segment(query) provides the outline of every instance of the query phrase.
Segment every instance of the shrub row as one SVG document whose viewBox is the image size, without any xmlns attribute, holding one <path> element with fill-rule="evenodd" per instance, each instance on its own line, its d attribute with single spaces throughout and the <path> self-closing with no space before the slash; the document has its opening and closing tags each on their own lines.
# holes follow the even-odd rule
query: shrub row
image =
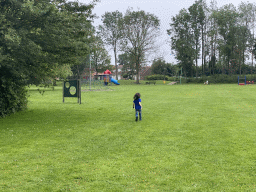
<svg viewBox="0 0 256 192">
<path fill-rule="evenodd" d="M 217 74 L 218 75 L 209 76 L 205 76 L 198 78 L 188 78 L 186 79 L 186 83 L 203 83 L 207 81 L 207 79 L 209 83 L 218 84 L 229 84 L 238 83 L 238 77 L 238 76 L 240 77 L 240 81 L 239 82 L 242 83 L 244 82 L 244 79 L 245 75 L 231 75 Z M 249 81 L 256 81 L 256 75 L 246 75 L 246 80 Z"/>
<path fill-rule="evenodd" d="M 179 77 L 171 77 L 157 74 L 155 75 L 151 75 L 146 77 L 146 80 L 164 80 L 165 79 L 167 81 L 178 81 L 179 79 Z"/>
<path fill-rule="evenodd" d="M 230 75 L 220 74 L 215 74 L 217 75 L 208 76 L 204 76 L 196 78 L 195 77 L 189 78 L 182 78 L 182 82 L 185 83 L 200 83 L 200 84 L 205 82 L 208 80 L 209 83 L 218 84 L 225 84 L 234 83 L 238 83 L 238 76 L 240 77 L 240 83 L 243 83 L 245 75 Z M 151 75 L 146 77 L 146 80 L 164 80 L 164 77 L 166 81 L 179 81 L 179 77 L 170 77 L 162 75 Z M 256 84 L 256 75 L 246 75 L 246 80 L 249 81 L 255 81 Z"/>
</svg>

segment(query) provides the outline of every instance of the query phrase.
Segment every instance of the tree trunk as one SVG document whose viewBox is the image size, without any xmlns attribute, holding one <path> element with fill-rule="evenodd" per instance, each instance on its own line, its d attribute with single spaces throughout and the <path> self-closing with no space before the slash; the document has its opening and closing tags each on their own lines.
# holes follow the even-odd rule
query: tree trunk
<svg viewBox="0 0 256 192">
<path fill-rule="evenodd" d="M 117 64 L 116 51 L 116 43 L 115 41 L 114 48 L 115 61 L 116 75 L 116 80 L 118 80 L 118 71 Z"/>
<path fill-rule="evenodd" d="M 253 70 L 253 56 L 255 56 L 253 55 L 253 51 L 252 51 L 252 70 L 251 71 Z M 253 49 L 252 49 L 253 50 Z"/>
<path fill-rule="evenodd" d="M 216 61 L 216 36 L 218 35 L 215 34 L 214 48 L 213 50 L 214 52 L 214 69 L 215 71 Z M 213 74 L 215 74 L 214 72 Z"/>
<path fill-rule="evenodd" d="M 240 53 L 241 53 L 239 49 L 239 60 L 240 72 L 240 76 L 241 74 L 241 64 L 240 57 L 241 59 Z"/>
<path fill-rule="evenodd" d="M 212 64 L 213 66 L 212 62 L 213 50 L 213 37 L 211 37 L 211 43 L 212 41 L 211 46 L 211 55 L 210 53 L 211 57 L 210 64 L 209 63 L 210 70 L 209 68 L 210 72 L 210 75 L 212 75 Z"/>
<path fill-rule="evenodd" d="M 197 46 L 198 42 L 196 42 L 196 78 L 198 78 L 198 62 L 197 57 L 198 53 L 197 55 L 197 50 L 198 44 Z"/>
<path fill-rule="evenodd" d="M 80 72 L 77 64 L 77 79 L 80 79 Z"/>
<path fill-rule="evenodd" d="M 98 60 L 96 56 L 95 60 L 95 64 L 94 62 L 96 74 L 97 75 L 93 78 L 96 80 L 95 78 L 97 78 L 98 72 L 98 64 L 97 66 Z"/>
<path fill-rule="evenodd" d="M 136 73 L 137 71 L 136 78 L 136 83 L 139 84 L 139 63 L 136 63 Z"/>
<path fill-rule="evenodd" d="M 202 74 L 204 74 L 204 61 L 203 63 L 204 59 L 204 42 L 203 29 L 203 25 L 202 28 Z"/>
</svg>

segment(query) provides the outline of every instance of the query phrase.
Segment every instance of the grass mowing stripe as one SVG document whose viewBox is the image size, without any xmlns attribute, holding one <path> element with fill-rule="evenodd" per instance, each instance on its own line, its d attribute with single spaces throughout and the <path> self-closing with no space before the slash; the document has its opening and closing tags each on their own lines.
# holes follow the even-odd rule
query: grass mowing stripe
<svg viewBox="0 0 256 192">
<path fill-rule="evenodd" d="M 15 114 L 0 120 L 0 191 L 7 191 L 60 191 L 64 190 L 83 191 L 222 191 L 255 191 L 255 148 L 255 111 L 254 86 L 220 85 L 182 85 L 168 86 L 159 84 L 155 86 L 139 85 L 111 86 L 112 91 L 102 91 L 82 92 L 82 105 L 77 104 L 77 98 L 65 98 L 65 103 L 62 103 L 62 92 L 60 87 L 52 91 L 46 91 L 42 97 L 37 91 L 30 91 L 28 111 Z M 135 122 L 135 115 L 132 106 L 132 97 L 137 92 L 141 92 L 143 106 L 141 122 Z"/>
</svg>

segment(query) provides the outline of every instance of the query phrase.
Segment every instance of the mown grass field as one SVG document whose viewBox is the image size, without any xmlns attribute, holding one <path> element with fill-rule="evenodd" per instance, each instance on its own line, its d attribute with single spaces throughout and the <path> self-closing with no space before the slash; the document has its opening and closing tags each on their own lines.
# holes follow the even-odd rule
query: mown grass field
<svg viewBox="0 0 256 192">
<path fill-rule="evenodd" d="M 92 91 L 82 92 L 82 104 L 78 105 L 76 98 L 65 98 L 65 103 L 62 103 L 62 90 L 60 86 L 53 91 L 46 91 L 43 96 L 37 91 L 30 89 L 29 105 L 28 111 L 15 114 L 0 120 L 0 191 L 121 191 L 245 191 L 256 191 L 256 110 L 255 86 L 221 85 L 158 85 L 130 85 L 110 86 L 111 91 Z M 142 115 L 142 121 L 135 122 L 135 115 L 132 106 L 133 96 L 136 92 L 140 92 L 143 106 Z"/>
</svg>

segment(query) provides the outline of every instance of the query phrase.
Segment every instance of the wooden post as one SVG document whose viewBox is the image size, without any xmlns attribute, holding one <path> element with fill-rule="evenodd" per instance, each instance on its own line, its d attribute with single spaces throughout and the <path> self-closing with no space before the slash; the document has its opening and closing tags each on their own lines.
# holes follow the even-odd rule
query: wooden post
<svg viewBox="0 0 256 192">
<path fill-rule="evenodd" d="M 64 91 L 65 81 L 63 81 L 63 104 L 64 102 Z"/>
</svg>

